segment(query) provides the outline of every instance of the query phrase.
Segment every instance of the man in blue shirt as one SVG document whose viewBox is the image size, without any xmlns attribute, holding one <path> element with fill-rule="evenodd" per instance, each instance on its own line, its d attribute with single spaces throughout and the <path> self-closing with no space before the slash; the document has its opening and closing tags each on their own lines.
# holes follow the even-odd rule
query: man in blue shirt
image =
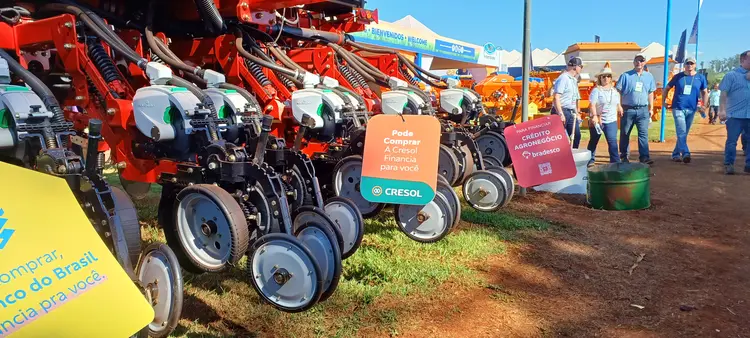
<svg viewBox="0 0 750 338">
<path fill-rule="evenodd" d="M 620 123 L 621 127 L 620 134 L 620 155 L 622 162 L 629 162 L 630 135 L 634 126 L 638 129 L 638 139 L 639 161 L 643 163 L 653 164 L 649 154 L 648 135 L 648 131 L 650 120 L 650 112 L 652 112 L 654 91 L 656 90 L 656 85 L 652 74 L 644 71 L 644 68 L 646 60 L 644 56 L 639 54 L 634 59 L 634 69 L 621 74 L 616 85 L 616 89 L 620 92 L 622 100 L 622 105 L 624 112 Z"/>
<path fill-rule="evenodd" d="M 580 114 L 578 103 L 580 96 L 577 77 L 583 69 L 583 63 L 581 58 L 577 57 L 571 57 L 567 64 L 567 69 L 555 80 L 553 89 L 554 103 L 552 114 L 559 114 L 569 137 L 578 136 L 577 139 L 580 140 L 580 125 L 576 123 Z M 578 148 L 578 143 L 574 137 L 574 148 Z"/>
<path fill-rule="evenodd" d="M 691 57 L 687 57 L 684 63 L 684 72 L 674 75 L 667 85 L 666 94 L 663 96 L 666 97 L 671 89 L 675 89 L 671 107 L 674 120 L 677 137 L 677 142 L 672 154 L 672 159 L 677 162 L 691 163 L 690 152 L 687 143 L 687 139 L 696 111 L 705 109 L 699 102 L 699 92 L 701 95 L 703 105 L 708 102 L 708 88 L 707 81 L 703 75 L 696 72 L 696 60 Z"/>
<path fill-rule="evenodd" d="M 741 134 L 750 135 L 750 50 L 743 52 L 740 56 L 740 67 L 726 74 L 720 84 L 721 95 L 720 100 L 719 116 L 722 121 L 726 119 L 727 137 L 725 148 L 725 172 L 728 176 L 734 174 L 734 164 L 736 157 L 736 153 L 737 141 Z M 744 169 L 745 173 L 750 173 L 750 156 L 746 156 Z"/>
</svg>

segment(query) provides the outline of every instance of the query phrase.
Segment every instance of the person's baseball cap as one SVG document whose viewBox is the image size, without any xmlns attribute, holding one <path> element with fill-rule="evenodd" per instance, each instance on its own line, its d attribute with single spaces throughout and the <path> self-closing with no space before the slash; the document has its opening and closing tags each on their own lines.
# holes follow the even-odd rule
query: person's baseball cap
<svg viewBox="0 0 750 338">
<path fill-rule="evenodd" d="M 567 65 L 570 66 L 583 66 L 583 62 L 581 58 L 579 57 L 571 57 L 568 62 Z"/>
<path fill-rule="evenodd" d="M 694 57 L 688 57 L 685 59 L 685 63 L 691 63 L 696 64 L 696 61 Z"/>
<path fill-rule="evenodd" d="M 634 58 L 634 60 L 640 60 L 644 62 L 646 61 L 646 57 L 642 54 L 637 54 Z"/>
</svg>

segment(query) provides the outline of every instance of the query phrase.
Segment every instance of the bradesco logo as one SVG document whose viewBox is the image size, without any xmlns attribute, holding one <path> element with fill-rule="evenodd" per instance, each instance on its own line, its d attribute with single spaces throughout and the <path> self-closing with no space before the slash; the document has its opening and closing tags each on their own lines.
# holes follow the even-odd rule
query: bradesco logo
<svg viewBox="0 0 750 338">
<path fill-rule="evenodd" d="M 7 228 L 4 228 L 5 225 L 8 219 L 6 218 L 0 217 L 0 250 L 4 249 L 13 234 L 14 234 L 15 230 Z M 3 216 L 5 210 L 1 209 L 0 210 L 0 216 Z"/>
<path fill-rule="evenodd" d="M 374 186 L 372 189 L 372 193 L 374 196 L 378 196 L 382 195 L 383 192 L 382 187 L 378 186 Z"/>
</svg>

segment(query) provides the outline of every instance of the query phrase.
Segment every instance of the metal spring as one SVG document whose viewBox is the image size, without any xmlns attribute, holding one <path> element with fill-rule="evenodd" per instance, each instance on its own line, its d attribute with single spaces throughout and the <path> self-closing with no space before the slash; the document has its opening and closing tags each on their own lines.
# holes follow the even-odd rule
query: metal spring
<svg viewBox="0 0 750 338">
<path fill-rule="evenodd" d="M 120 80 L 118 72 L 116 67 L 106 51 L 99 41 L 93 41 L 88 45 L 89 49 L 89 55 L 96 67 L 100 72 L 105 81 L 109 83 L 116 80 Z"/>
<path fill-rule="evenodd" d="M 96 101 L 100 107 L 106 107 L 106 103 L 103 97 L 94 84 L 92 79 L 88 76 L 86 76 L 86 78 L 88 85 L 88 91 L 93 94 L 96 100 Z"/>
<path fill-rule="evenodd" d="M 103 152 L 99 152 L 97 155 L 97 168 L 98 170 L 102 170 L 105 166 L 106 165 L 105 160 L 105 155 Z"/>
<path fill-rule="evenodd" d="M 286 75 L 276 72 L 275 73 L 279 79 L 286 87 L 291 89 L 295 88 L 295 85 Z"/>
<path fill-rule="evenodd" d="M 359 82 L 356 77 L 352 74 L 348 67 L 342 64 L 338 64 L 338 67 L 340 72 L 349 83 L 351 84 L 353 88 L 360 88 L 361 86 Z"/>
<path fill-rule="evenodd" d="M 43 132 L 42 132 L 45 142 L 47 148 L 49 149 L 53 149 L 57 148 L 57 141 L 54 132 L 47 122 L 44 123 L 48 124 L 43 128 Z"/>
<path fill-rule="evenodd" d="M 418 81 L 416 80 L 414 76 L 410 76 L 409 72 L 404 68 L 399 67 L 399 69 L 402 75 L 406 78 L 409 83 L 416 86 L 418 85 Z"/>
<path fill-rule="evenodd" d="M 156 54 L 152 52 L 151 55 L 151 62 L 155 62 L 159 63 L 163 65 L 166 65 L 166 63 Z"/>
<path fill-rule="evenodd" d="M 347 68 L 349 68 L 351 73 L 352 73 L 359 83 L 362 88 L 365 89 L 370 89 L 369 85 L 362 75 L 356 69 L 349 67 Z"/>
<path fill-rule="evenodd" d="M 268 78 L 263 72 L 261 66 L 252 62 L 253 61 L 246 60 L 246 64 L 250 72 L 256 79 L 256 80 L 260 82 L 261 86 L 267 86 L 272 85 L 271 81 Z"/>
</svg>

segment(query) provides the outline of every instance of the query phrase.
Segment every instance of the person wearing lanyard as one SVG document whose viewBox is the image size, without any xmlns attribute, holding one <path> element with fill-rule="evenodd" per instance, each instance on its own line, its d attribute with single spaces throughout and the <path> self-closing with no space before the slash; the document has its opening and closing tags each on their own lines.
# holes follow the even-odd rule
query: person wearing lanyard
<svg viewBox="0 0 750 338">
<path fill-rule="evenodd" d="M 720 96 L 721 92 L 719 89 L 719 85 L 717 82 L 709 94 L 709 124 L 715 124 L 718 117 L 718 113 L 720 101 Z"/>
<path fill-rule="evenodd" d="M 577 57 L 571 57 L 567 64 L 567 70 L 560 75 L 555 81 L 553 90 L 554 96 L 554 103 L 552 114 L 556 114 L 560 115 L 562 121 L 565 126 L 569 138 L 574 135 L 574 129 L 576 125 L 579 114 L 578 107 L 578 101 L 579 93 L 577 77 L 583 68 L 583 63 L 581 58 Z"/>
<path fill-rule="evenodd" d="M 674 75 L 668 84 L 664 97 L 666 97 L 671 89 L 675 89 L 671 107 L 675 125 L 677 140 L 672 156 L 673 161 L 679 162 L 690 163 L 691 159 L 690 152 L 687 143 L 687 139 L 696 111 L 704 109 L 701 103 L 699 103 L 699 94 L 702 94 L 702 103 L 708 102 L 708 88 L 707 81 L 703 75 L 696 72 L 696 60 L 691 57 L 687 57 L 684 63 L 685 70 L 681 73 Z"/>
<path fill-rule="evenodd" d="M 616 87 L 622 98 L 622 105 L 624 112 L 620 124 L 620 157 L 622 162 L 629 162 L 630 139 L 630 135 L 634 126 L 638 129 L 638 141 L 639 161 L 650 165 L 654 163 L 650 157 L 648 139 L 648 130 L 651 118 L 650 114 L 653 106 L 653 94 L 656 89 L 656 85 L 653 75 L 648 72 L 644 72 L 644 67 L 646 60 L 643 55 L 639 54 L 633 60 L 634 68 L 620 75 L 617 82 Z"/>
<path fill-rule="evenodd" d="M 721 91 L 719 110 L 719 117 L 722 121 L 726 120 L 727 138 L 725 145 L 725 174 L 730 175 L 734 174 L 734 165 L 736 158 L 736 153 L 737 141 L 741 134 L 750 135 L 750 50 L 740 53 L 740 66 L 726 74 L 722 80 L 719 87 Z M 744 172 L 750 174 L 750 156 L 746 156 L 745 163 Z"/>
<path fill-rule="evenodd" d="M 609 152 L 610 163 L 619 163 L 620 159 L 618 150 L 617 135 L 618 128 L 617 123 L 617 117 L 623 115 L 623 111 L 620 101 L 620 94 L 612 87 L 612 70 L 609 68 L 603 68 L 597 75 L 597 87 L 593 89 L 589 96 L 590 105 L 589 108 L 589 121 L 590 139 L 587 147 L 592 156 L 589 165 L 593 165 L 595 161 L 595 154 L 596 148 L 602 133 L 603 133 L 607 141 Z"/>
</svg>

